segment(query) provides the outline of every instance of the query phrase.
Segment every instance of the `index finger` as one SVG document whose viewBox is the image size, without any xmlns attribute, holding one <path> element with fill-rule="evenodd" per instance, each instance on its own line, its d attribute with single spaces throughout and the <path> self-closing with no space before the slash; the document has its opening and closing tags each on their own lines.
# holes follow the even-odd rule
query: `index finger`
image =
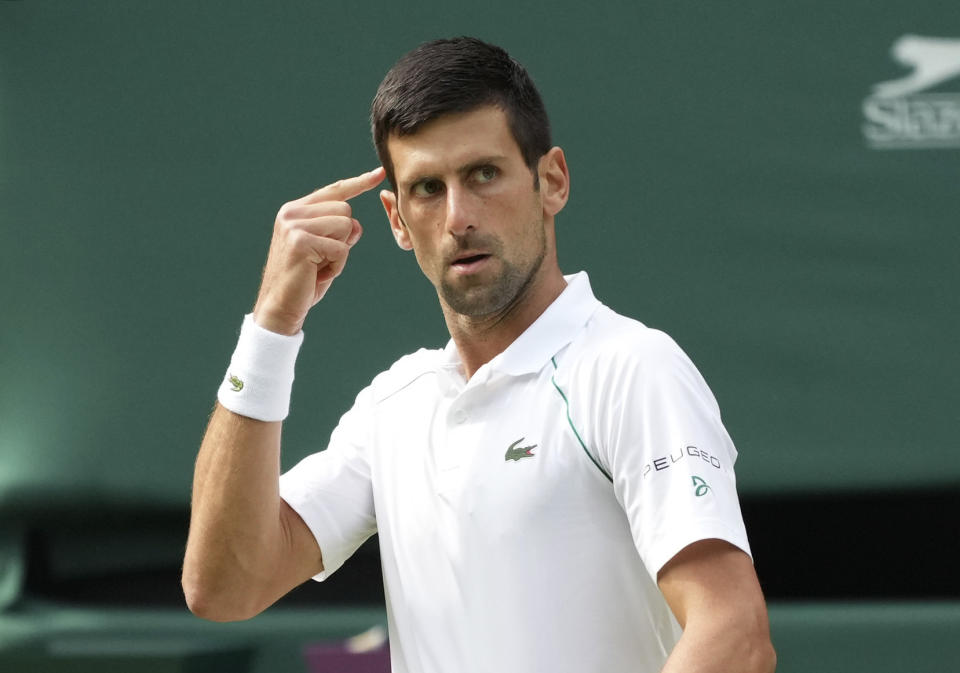
<svg viewBox="0 0 960 673">
<path fill-rule="evenodd" d="M 305 203 L 314 203 L 324 201 L 345 201 L 372 189 L 382 182 L 385 176 L 385 170 L 382 166 L 368 172 L 354 177 L 339 180 L 315 191 L 305 199 Z"/>
</svg>

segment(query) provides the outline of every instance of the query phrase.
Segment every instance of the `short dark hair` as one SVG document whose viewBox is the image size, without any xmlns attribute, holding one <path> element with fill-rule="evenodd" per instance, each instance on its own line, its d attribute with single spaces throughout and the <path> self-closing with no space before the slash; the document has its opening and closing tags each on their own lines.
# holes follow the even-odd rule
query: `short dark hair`
<svg viewBox="0 0 960 673">
<path fill-rule="evenodd" d="M 505 111 L 511 133 L 534 176 L 535 186 L 539 184 L 537 170 L 538 161 L 552 146 L 549 120 L 541 97 L 525 68 L 501 48 L 472 37 L 459 37 L 425 43 L 403 56 L 384 77 L 373 100 L 371 111 L 371 129 L 377 153 L 392 186 L 396 189 L 393 167 L 387 146 L 390 134 L 404 135 L 413 134 L 426 123 L 446 114 L 469 111 L 485 105 L 494 105 Z"/>
</svg>

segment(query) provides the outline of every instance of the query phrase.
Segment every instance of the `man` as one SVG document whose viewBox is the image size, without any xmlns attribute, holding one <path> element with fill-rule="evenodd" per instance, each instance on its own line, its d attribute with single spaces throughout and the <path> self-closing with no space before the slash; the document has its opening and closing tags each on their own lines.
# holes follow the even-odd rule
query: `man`
<svg viewBox="0 0 960 673">
<path fill-rule="evenodd" d="M 372 105 L 373 135 L 383 168 L 335 183 L 280 208 L 257 302 L 244 326 L 197 461 L 192 516 L 183 581 L 190 610 L 212 620 L 252 617 L 307 578 L 327 578 L 371 535 L 378 531 L 386 592 L 393 670 L 443 673 L 523 671 L 772 671 L 775 664 L 763 597 L 753 567 L 736 495 L 733 465 L 737 453 L 721 423 L 716 403 L 696 369 L 669 337 L 613 312 L 594 299 L 585 273 L 565 277 L 558 266 L 553 221 L 568 198 L 569 176 L 563 150 L 552 146 L 543 103 L 525 70 L 499 48 L 465 37 L 425 44 L 400 60 L 385 78 Z M 444 350 L 422 350 L 402 358 L 363 390 L 333 433 L 328 447 L 279 476 L 280 437 L 305 317 L 339 274 L 362 231 L 346 201 L 378 185 L 387 176 L 392 188 L 379 193 L 398 246 L 412 252 L 435 289 L 452 339 Z"/>
</svg>

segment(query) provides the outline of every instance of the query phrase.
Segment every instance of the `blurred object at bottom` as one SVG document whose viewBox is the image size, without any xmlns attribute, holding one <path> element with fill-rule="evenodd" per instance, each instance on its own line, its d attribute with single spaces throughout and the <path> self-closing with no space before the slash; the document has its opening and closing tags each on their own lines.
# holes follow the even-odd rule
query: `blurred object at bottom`
<svg viewBox="0 0 960 673">
<path fill-rule="evenodd" d="M 383 627 L 378 625 L 358 635 L 343 641 L 332 643 L 321 643 L 309 645 L 303 650 L 310 673 L 390 673 L 390 657 L 386 631 Z"/>
</svg>

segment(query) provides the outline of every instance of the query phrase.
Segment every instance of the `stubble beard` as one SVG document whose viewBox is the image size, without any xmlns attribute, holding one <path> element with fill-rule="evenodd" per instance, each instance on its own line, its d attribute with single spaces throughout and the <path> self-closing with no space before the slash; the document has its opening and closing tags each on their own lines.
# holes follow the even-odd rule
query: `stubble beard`
<svg viewBox="0 0 960 673">
<path fill-rule="evenodd" d="M 470 279 L 466 286 L 456 285 L 445 277 L 441 280 L 439 291 L 444 303 L 455 313 L 470 318 L 485 318 L 506 310 L 521 297 L 532 283 L 542 265 L 546 252 L 546 238 L 541 222 L 536 229 L 538 233 L 538 248 L 533 259 L 514 262 L 504 256 L 502 242 L 496 241 L 490 245 L 492 256 L 500 262 L 501 268 L 491 282 Z"/>
</svg>

